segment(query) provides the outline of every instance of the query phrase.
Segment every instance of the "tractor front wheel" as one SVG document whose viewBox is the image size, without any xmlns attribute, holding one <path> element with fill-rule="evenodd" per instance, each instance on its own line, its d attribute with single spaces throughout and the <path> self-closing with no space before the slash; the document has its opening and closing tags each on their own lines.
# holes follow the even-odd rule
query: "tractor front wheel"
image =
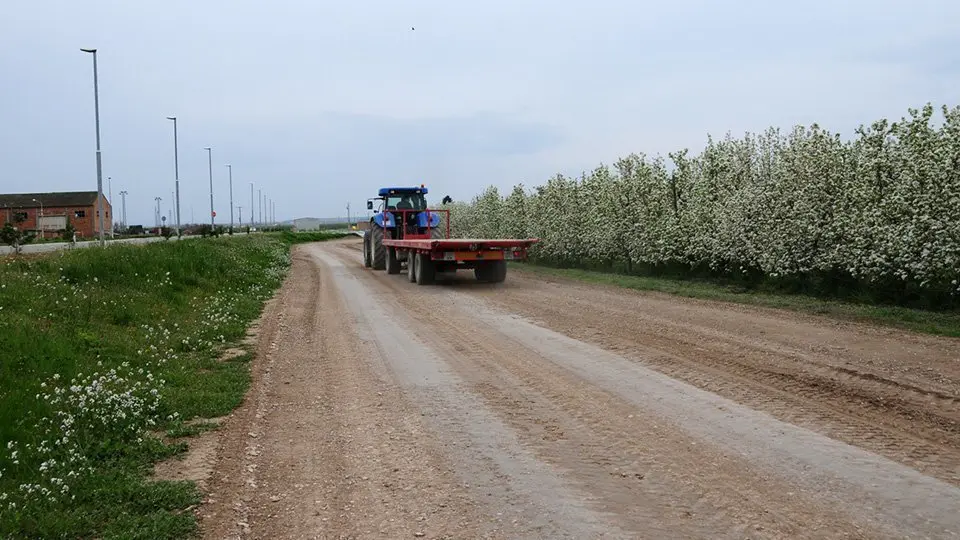
<svg viewBox="0 0 960 540">
<path fill-rule="evenodd" d="M 363 239 L 363 248 L 364 266 L 369 269 L 372 265 L 372 256 L 371 251 L 369 246 L 370 240 L 370 234 L 364 234 Z"/>
<path fill-rule="evenodd" d="M 372 268 L 375 270 L 384 270 L 386 266 L 386 250 L 383 244 L 383 239 L 384 233 L 383 229 L 375 224 L 372 224 L 369 232 L 371 237 L 369 245 L 370 247 Z"/>
</svg>

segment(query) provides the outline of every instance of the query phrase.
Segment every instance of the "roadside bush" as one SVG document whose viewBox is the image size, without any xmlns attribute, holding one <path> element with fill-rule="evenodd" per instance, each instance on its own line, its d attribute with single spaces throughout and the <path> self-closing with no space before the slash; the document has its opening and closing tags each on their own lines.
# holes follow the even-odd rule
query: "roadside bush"
<svg viewBox="0 0 960 540">
<path fill-rule="evenodd" d="M 668 154 L 669 160 L 634 153 L 575 178 L 558 175 L 530 191 L 519 185 L 505 198 L 491 188 L 466 203 L 449 204 L 455 236 L 522 236 L 542 239 L 532 252 L 534 261 L 555 265 L 641 273 L 730 280 L 747 287 L 770 286 L 800 292 L 930 308 L 948 308 L 960 306 L 960 142 L 960 108 L 942 107 L 939 125 L 934 125 L 934 108 L 929 104 L 896 122 L 882 120 L 858 128 L 852 141 L 817 126 L 797 127 L 786 133 L 772 127 L 764 133 L 710 140 L 700 154 L 692 156 L 686 150 Z"/>
</svg>

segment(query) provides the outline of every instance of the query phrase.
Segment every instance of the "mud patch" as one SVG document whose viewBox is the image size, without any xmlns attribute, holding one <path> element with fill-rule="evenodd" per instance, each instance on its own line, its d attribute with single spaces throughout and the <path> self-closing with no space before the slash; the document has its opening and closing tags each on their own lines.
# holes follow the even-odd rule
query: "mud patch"
<svg viewBox="0 0 960 540">
<path fill-rule="evenodd" d="M 202 491 L 206 490 L 208 480 L 213 470 L 219 446 L 219 433 L 213 429 L 190 438 L 186 441 L 189 447 L 187 452 L 170 459 L 159 462 L 155 465 L 151 480 L 156 481 L 181 481 L 185 480 L 195 482 Z"/>
<path fill-rule="evenodd" d="M 221 362 L 228 362 L 247 354 L 249 351 L 240 347 L 231 347 L 222 351 L 218 359 Z M 244 344 L 248 344 L 247 341 L 251 341 L 255 343 L 257 338 L 254 336 L 252 337 L 248 334 L 244 340 Z"/>
</svg>

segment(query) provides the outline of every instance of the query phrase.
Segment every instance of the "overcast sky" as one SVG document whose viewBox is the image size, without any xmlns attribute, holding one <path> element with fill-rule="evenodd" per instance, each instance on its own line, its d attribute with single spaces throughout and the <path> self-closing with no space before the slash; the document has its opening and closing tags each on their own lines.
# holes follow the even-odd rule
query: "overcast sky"
<svg viewBox="0 0 960 540">
<path fill-rule="evenodd" d="M 173 125 L 165 116 L 178 116 L 182 220 L 208 220 L 209 192 L 206 146 L 213 146 L 214 197 L 218 223 L 229 221 L 227 162 L 233 165 L 234 203 L 249 217 L 250 181 L 276 202 L 278 218 L 341 216 L 348 201 L 359 212 L 379 186 L 426 183 L 436 203 L 445 194 L 465 200 L 492 183 L 505 191 L 519 181 L 533 187 L 557 172 L 573 175 L 631 152 L 662 153 L 685 147 L 698 152 L 708 136 L 814 122 L 849 136 L 858 124 L 905 115 L 908 107 L 960 103 L 960 2 L 953 0 L 813 0 L 529 1 L 289 1 L 7 0 L 0 11 L 0 192 L 96 190 L 92 60 L 79 47 L 98 47 L 104 186 L 110 176 L 117 217 L 120 213 L 120 190 L 127 190 L 128 222 L 152 225 L 154 198 L 160 195 L 165 214 L 173 191 Z"/>
</svg>

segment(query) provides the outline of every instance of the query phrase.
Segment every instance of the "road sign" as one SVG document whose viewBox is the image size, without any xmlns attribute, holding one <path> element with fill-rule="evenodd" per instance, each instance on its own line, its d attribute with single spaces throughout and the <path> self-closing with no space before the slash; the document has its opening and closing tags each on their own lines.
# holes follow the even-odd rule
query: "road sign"
<svg viewBox="0 0 960 540">
<path fill-rule="evenodd" d="M 165 222 L 167 218 L 166 216 L 162 216 L 161 219 L 162 222 Z"/>
<path fill-rule="evenodd" d="M 214 211 L 212 211 L 212 216 L 215 217 L 216 217 L 216 212 Z"/>
</svg>

